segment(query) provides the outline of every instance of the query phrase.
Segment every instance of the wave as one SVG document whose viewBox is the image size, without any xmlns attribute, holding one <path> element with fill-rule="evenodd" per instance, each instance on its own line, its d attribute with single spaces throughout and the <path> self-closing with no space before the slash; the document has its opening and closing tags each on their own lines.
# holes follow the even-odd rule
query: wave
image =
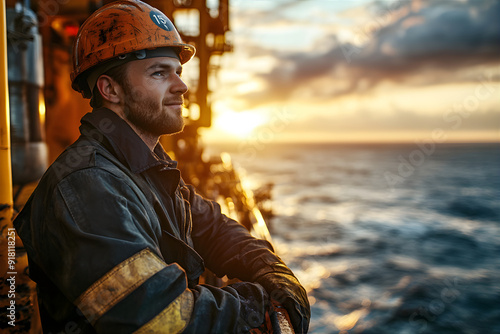
<svg viewBox="0 0 500 334">
<path fill-rule="evenodd" d="M 467 235 L 455 230 L 432 230 L 421 237 L 419 243 L 420 249 L 419 256 L 421 260 L 431 264 L 442 266 L 449 265 L 461 267 L 472 268 L 479 266 L 489 257 L 489 249 L 482 247 L 481 243 L 477 242 L 473 236 Z"/>
<path fill-rule="evenodd" d="M 480 219 L 495 220 L 499 220 L 500 214 L 498 211 L 498 207 L 494 208 L 486 204 L 484 200 L 480 200 L 473 198 L 469 198 L 463 197 L 454 199 L 448 203 L 445 209 L 449 214 L 461 217 L 472 219 Z"/>
</svg>

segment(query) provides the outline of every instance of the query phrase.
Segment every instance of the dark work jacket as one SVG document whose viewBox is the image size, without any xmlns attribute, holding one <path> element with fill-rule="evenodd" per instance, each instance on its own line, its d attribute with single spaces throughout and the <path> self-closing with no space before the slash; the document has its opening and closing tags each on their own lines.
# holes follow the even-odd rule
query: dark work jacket
<svg viewBox="0 0 500 334">
<path fill-rule="evenodd" d="M 261 285 L 254 283 L 256 273 L 263 274 L 272 270 L 273 265 L 281 262 L 268 242 L 253 238 L 243 226 L 223 215 L 218 204 L 203 198 L 190 186 L 185 185 L 176 166 L 159 144 L 152 153 L 132 128 L 112 111 L 102 108 L 82 117 L 81 137 L 60 155 L 47 171 L 14 223 L 28 253 L 30 277 L 37 283 L 40 310 L 44 332 L 121 333 L 140 331 L 215 333 L 229 333 L 244 332 L 262 323 L 268 295 Z M 237 277 L 243 281 L 221 289 L 197 283 L 206 266 L 219 276 Z"/>
</svg>

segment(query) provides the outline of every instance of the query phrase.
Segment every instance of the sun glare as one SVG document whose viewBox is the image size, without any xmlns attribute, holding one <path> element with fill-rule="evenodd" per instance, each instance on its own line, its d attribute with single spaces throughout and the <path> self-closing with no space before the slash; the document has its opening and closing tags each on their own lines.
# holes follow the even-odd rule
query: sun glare
<svg viewBox="0 0 500 334">
<path fill-rule="evenodd" d="M 214 126 L 217 130 L 241 139 L 243 139 L 250 135 L 256 128 L 265 123 L 265 118 L 262 114 L 255 112 L 248 111 L 238 112 L 230 111 L 226 111 L 219 114 L 217 114 L 214 120 Z"/>
</svg>

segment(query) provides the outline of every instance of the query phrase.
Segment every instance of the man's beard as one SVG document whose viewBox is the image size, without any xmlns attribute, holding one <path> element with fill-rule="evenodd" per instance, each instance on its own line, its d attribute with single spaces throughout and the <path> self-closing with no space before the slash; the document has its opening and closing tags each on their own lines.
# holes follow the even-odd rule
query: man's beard
<svg viewBox="0 0 500 334">
<path fill-rule="evenodd" d="M 184 127 L 184 120 L 182 116 L 170 113 L 164 110 L 164 105 L 170 101 L 166 100 L 163 100 L 161 105 L 154 99 L 148 98 L 146 94 L 142 94 L 138 90 L 134 95 L 134 90 L 126 83 L 123 88 L 124 89 L 125 97 L 124 109 L 125 117 L 141 131 L 156 136 L 160 136 L 166 134 L 174 134 L 182 131 Z M 180 96 L 176 99 L 182 100 L 182 96 Z"/>
</svg>

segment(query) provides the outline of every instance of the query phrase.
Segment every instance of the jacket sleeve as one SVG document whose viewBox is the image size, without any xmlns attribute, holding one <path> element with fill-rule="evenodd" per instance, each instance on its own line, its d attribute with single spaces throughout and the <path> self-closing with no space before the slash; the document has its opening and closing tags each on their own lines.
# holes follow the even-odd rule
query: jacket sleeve
<svg viewBox="0 0 500 334">
<path fill-rule="evenodd" d="M 284 265 L 283 261 L 275 254 L 272 245 L 267 241 L 254 238 L 244 226 L 222 214 L 218 203 L 208 200 L 197 194 L 192 186 L 186 186 L 189 190 L 189 201 L 191 205 L 191 211 L 193 224 L 192 237 L 196 251 L 203 257 L 208 268 L 221 277 L 227 275 L 231 278 L 237 278 L 246 281 L 253 281 L 255 273 L 260 272 L 267 266 L 272 271 L 272 266 L 278 263 Z"/>
<path fill-rule="evenodd" d="M 158 226 L 152 226 L 138 196 L 125 180 L 102 169 L 92 168 L 74 172 L 58 183 L 51 196 L 37 199 L 44 202 L 46 209 L 36 211 L 32 205 L 29 220 L 21 217 L 17 225 L 31 259 L 50 281 L 84 316 L 97 333 L 174 333 L 184 331 L 201 333 L 216 332 L 241 332 L 257 326 L 263 321 L 266 292 L 259 284 L 244 284 L 219 289 L 199 285 L 192 289 L 188 289 L 185 271 L 175 263 L 166 264 L 158 248 Z M 64 314 L 53 305 L 53 317 Z"/>
<path fill-rule="evenodd" d="M 254 238 L 249 233 L 242 225 L 222 214 L 219 205 L 213 201 L 209 201 L 196 194 L 193 187 L 189 186 L 192 211 L 193 229 L 192 237 L 195 247 L 205 260 L 206 266 L 220 276 L 226 275 L 250 282 L 257 282 L 263 286 L 272 299 L 284 305 L 290 316 L 295 332 L 300 333 L 307 333 L 310 319 L 310 306 L 305 290 L 293 273 L 275 253 L 272 247 L 267 241 Z"/>
</svg>

